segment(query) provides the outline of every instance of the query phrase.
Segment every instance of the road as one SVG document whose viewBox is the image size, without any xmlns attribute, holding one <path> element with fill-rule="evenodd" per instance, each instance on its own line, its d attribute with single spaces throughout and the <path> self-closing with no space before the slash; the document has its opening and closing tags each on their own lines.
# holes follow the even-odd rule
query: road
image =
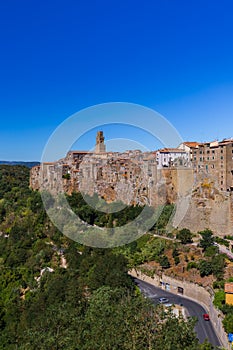
<svg viewBox="0 0 233 350">
<path fill-rule="evenodd" d="M 201 305 L 191 300 L 187 299 L 182 296 L 173 294 L 158 287 L 156 287 L 150 284 L 135 278 L 135 282 L 138 286 L 144 295 L 151 299 L 155 304 L 158 304 L 158 300 L 160 297 L 164 297 L 168 298 L 171 303 L 178 304 L 183 304 L 184 308 L 187 310 L 188 316 L 197 316 L 198 321 L 195 327 L 195 331 L 197 332 L 197 336 L 201 344 L 206 338 L 212 345 L 217 346 L 221 346 L 220 342 L 212 324 L 211 321 L 204 321 L 203 314 L 207 312 Z"/>
<path fill-rule="evenodd" d="M 229 258 L 233 259 L 233 253 L 225 246 L 215 243 L 216 247 L 217 245 L 221 254 L 222 253 L 226 254 Z"/>
</svg>

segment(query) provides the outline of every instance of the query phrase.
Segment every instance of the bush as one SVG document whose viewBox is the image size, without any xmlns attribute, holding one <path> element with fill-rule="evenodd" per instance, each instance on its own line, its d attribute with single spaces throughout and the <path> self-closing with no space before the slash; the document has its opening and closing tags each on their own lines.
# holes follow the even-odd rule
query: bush
<svg viewBox="0 0 233 350">
<path fill-rule="evenodd" d="M 212 259 L 212 270 L 215 277 L 219 280 L 223 279 L 225 264 L 225 259 L 224 255 L 220 254 L 215 256 Z"/>
<path fill-rule="evenodd" d="M 159 259 L 159 264 L 160 262 L 161 267 L 166 269 L 170 267 L 170 263 L 167 256 L 166 255 L 162 255 Z"/>
<path fill-rule="evenodd" d="M 192 234 L 190 230 L 185 228 L 181 230 L 180 230 L 176 236 L 176 238 L 180 240 L 182 244 L 185 244 L 192 243 Z"/>
<path fill-rule="evenodd" d="M 210 257 L 212 257 L 216 255 L 217 253 L 218 255 L 219 249 L 217 246 L 212 245 L 212 246 L 207 247 L 205 251 L 205 256 Z"/>
<path fill-rule="evenodd" d="M 224 290 L 220 290 L 216 292 L 214 298 L 213 304 L 218 308 L 221 310 L 223 305 L 224 303 L 225 305 L 225 294 Z"/>
<path fill-rule="evenodd" d="M 207 276 L 211 274 L 212 274 L 212 263 L 205 260 L 201 260 L 199 263 L 198 267 L 200 272 L 201 277 Z"/>
<path fill-rule="evenodd" d="M 233 333 L 233 313 L 226 315 L 223 321 L 223 325 L 226 332 L 227 333 Z"/>
<path fill-rule="evenodd" d="M 189 271 L 189 270 L 194 268 L 198 268 L 198 266 L 196 262 L 192 261 L 190 261 L 187 265 L 187 271 Z"/>
<path fill-rule="evenodd" d="M 219 237 L 215 237 L 214 239 L 216 243 L 223 245 L 224 245 L 229 248 L 229 242 L 228 241 L 224 239 Z"/>
<path fill-rule="evenodd" d="M 217 280 L 219 281 L 214 281 L 213 284 L 213 288 L 216 289 L 224 289 L 224 287 L 225 281 L 223 280 Z"/>
<path fill-rule="evenodd" d="M 206 230 L 198 232 L 202 237 L 202 238 L 200 242 L 200 247 L 202 247 L 204 251 L 209 247 L 213 245 L 214 241 L 214 239 L 212 231 L 208 229 L 206 229 Z"/>
</svg>

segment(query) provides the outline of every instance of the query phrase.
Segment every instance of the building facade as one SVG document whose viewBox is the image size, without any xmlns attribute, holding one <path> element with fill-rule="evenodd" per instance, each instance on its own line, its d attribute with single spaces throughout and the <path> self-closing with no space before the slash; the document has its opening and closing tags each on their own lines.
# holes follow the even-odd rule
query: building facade
<svg viewBox="0 0 233 350">
<path fill-rule="evenodd" d="M 199 143 L 194 146 L 190 147 L 190 158 L 192 162 L 192 166 L 196 174 L 198 179 L 207 178 L 221 191 L 233 192 L 233 141 L 231 138 L 230 140 L 216 141 L 211 142 Z"/>
<path fill-rule="evenodd" d="M 127 187 L 129 192 L 134 199 L 131 201 L 127 201 L 127 204 L 134 203 L 153 203 L 159 200 L 154 198 L 158 192 L 158 180 L 161 185 L 169 187 L 169 183 L 177 183 L 178 175 L 174 172 L 184 169 L 194 173 L 194 185 L 202 182 L 211 187 L 216 188 L 221 192 L 233 192 L 233 139 L 227 140 L 201 143 L 195 142 L 184 142 L 176 148 L 165 148 L 151 152 L 142 152 L 138 150 L 126 151 L 122 153 L 116 152 L 106 152 L 103 131 L 98 131 L 96 138 L 96 145 L 95 152 L 79 151 L 69 151 L 65 157 L 55 162 L 44 163 L 31 169 L 30 186 L 34 189 L 39 189 L 43 187 L 55 193 L 64 190 L 69 193 L 76 191 L 83 191 L 92 194 L 96 192 L 101 194 L 105 193 L 106 198 L 118 198 L 122 200 L 124 189 Z M 115 190 L 119 195 L 113 194 Z M 164 194 L 164 190 L 159 192 Z"/>
</svg>

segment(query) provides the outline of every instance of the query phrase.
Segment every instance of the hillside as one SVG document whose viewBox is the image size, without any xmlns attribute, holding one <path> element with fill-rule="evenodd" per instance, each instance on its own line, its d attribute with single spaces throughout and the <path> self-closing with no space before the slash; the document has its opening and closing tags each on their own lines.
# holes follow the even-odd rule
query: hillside
<svg viewBox="0 0 233 350">
<path fill-rule="evenodd" d="M 37 161 L 6 161 L 0 160 L 0 164 L 3 165 L 20 165 L 25 166 L 31 168 L 34 166 L 38 165 L 41 163 Z"/>
<path fill-rule="evenodd" d="M 158 238 L 156 245 L 148 241 L 148 236 L 144 236 L 139 240 L 119 249 L 95 249 L 79 245 L 61 234 L 50 222 L 43 207 L 40 194 L 29 189 L 29 168 L 20 166 L 0 165 L 0 174 L 0 304 L 1 308 L 0 319 L 1 334 L 0 339 L 0 349 L 36 349 L 96 350 L 101 349 L 139 350 L 143 349 L 160 350 L 171 348 L 189 350 L 211 349 L 198 344 L 194 328 L 195 320 L 186 320 L 164 312 L 163 308 L 154 306 L 140 294 L 127 272 L 131 263 L 130 257 L 137 259 L 137 251 L 148 249 L 155 257 L 160 245 L 162 250 L 160 265 L 166 270 L 165 247 Z M 81 210 L 87 221 L 93 217 L 91 211 L 87 211 L 86 204 L 79 203 Z M 103 225 L 109 217 L 105 215 L 96 214 L 96 219 Z M 78 195 L 74 195 L 69 199 L 75 207 L 80 199 Z M 122 222 L 136 209 L 128 207 L 126 217 L 121 218 Z M 169 211 L 166 211 L 159 225 L 166 223 Z"/>
</svg>

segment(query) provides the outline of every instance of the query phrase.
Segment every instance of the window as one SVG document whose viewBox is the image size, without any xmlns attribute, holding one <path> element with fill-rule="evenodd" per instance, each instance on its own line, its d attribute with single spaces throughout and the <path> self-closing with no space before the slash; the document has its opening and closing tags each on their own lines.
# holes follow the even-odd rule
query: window
<svg viewBox="0 0 233 350">
<path fill-rule="evenodd" d="M 215 158 L 213 155 L 212 159 L 214 160 Z"/>
<path fill-rule="evenodd" d="M 212 150 L 212 154 L 216 153 L 215 152 L 215 150 Z"/>
<path fill-rule="evenodd" d="M 223 161 L 224 157 L 223 156 L 220 157 Z"/>
</svg>

